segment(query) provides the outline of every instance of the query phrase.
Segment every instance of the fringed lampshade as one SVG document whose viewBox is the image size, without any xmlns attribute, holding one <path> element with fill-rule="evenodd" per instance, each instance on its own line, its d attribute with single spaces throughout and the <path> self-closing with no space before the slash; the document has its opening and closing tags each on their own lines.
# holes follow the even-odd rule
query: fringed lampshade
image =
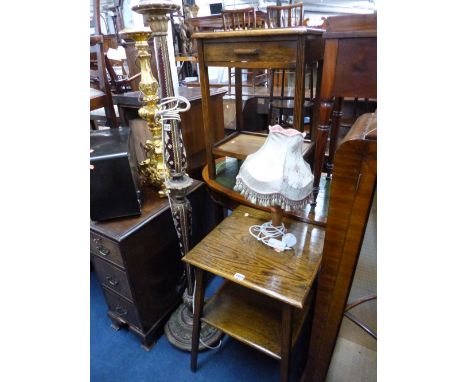
<svg viewBox="0 0 468 382">
<path fill-rule="evenodd" d="M 249 201 L 254 204 L 266 207 L 270 206 L 273 214 L 272 221 L 262 225 L 263 231 L 253 230 L 260 235 L 251 233 L 260 240 L 267 235 L 267 240 L 272 237 L 283 236 L 284 232 L 284 226 L 281 222 L 282 211 L 290 211 L 300 209 L 313 201 L 312 189 L 313 185 L 313 176 L 309 164 L 304 161 L 302 151 L 302 146 L 305 134 L 293 129 L 285 129 L 279 125 L 271 126 L 268 137 L 262 147 L 256 152 L 248 156 L 241 167 L 236 179 L 234 190 L 238 191 Z M 274 230 L 276 234 L 272 235 Z"/>
</svg>

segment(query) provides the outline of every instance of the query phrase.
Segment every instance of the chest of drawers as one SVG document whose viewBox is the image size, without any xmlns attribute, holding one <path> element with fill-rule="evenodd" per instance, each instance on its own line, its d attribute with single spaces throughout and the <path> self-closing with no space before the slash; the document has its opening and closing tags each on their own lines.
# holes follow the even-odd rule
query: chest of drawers
<svg viewBox="0 0 468 382">
<path fill-rule="evenodd" d="M 125 325 L 140 338 L 143 348 L 149 350 L 160 333 L 165 320 L 180 302 L 185 283 L 178 240 L 174 226 L 168 200 L 159 198 L 155 191 L 144 189 L 144 200 L 141 216 L 101 222 L 91 222 L 90 231 L 90 250 L 95 272 L 101 284 L 108 307 L 108 315 L 115 330 Z M 188 196 L 192 204 L 193 239 L 195 245 L 215 224 L 212 208 L 207 207 L 210 201 L 203 183 L 195 181 Z"/>
</svg>

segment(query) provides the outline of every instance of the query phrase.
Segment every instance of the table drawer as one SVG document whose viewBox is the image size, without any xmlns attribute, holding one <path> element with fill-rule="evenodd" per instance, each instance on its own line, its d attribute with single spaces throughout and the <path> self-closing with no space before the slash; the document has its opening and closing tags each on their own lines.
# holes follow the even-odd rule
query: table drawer
<svg viewBox="0 0 468 382">
<path fill-rule="evenodd" d="M 132 295 L 126 273 L 118 268 L 94 255 L 94 264 L 98 278 L 103 285 L 129 299 L 132 300 Z"/>
<path fill-rule="evenodd" d="M 90 244 L 91 252 L 95 254 L 97 258 L 98 257 L 104 258 L 113 263 L 122 267 L 124 266 L 118 243 L 115 242 L 96 233 L 92 231 L 90 233 Z"/>
<path fill-rule="evenodd" d="M 122 320 L 137 327 L 141 327 L 136 308 L 134 304 L 117 294 L 113 292 L 106 287 L 103 287 L 104 294 L 108 305 L 109 311 Z"/>
<path fill-rule="evenodd" d="M 204 45 L 204 58 L 207 65 L 211 62 L 235 62 L 239 64 L 239 67 L 248 67 L 247 63 L 251 63 L 256 67 L 261 63 L 267 68 L 280 68 L 295 67 L 297 46 L 297 41 L 253 41 L 249 40 L 244 42 L 206 42 Z"/>
</svg>

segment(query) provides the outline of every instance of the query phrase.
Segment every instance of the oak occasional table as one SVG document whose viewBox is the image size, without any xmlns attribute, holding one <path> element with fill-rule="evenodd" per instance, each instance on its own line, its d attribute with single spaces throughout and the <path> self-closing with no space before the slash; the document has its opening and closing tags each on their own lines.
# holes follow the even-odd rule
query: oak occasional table
<svg viewBox="0 0 468 382">
<path fill-rule="evenodd" d="M 323 30 L 303 27 L 271 29 L 259 29 L 215 32 L 195 33 L 192 37 L 196 41 L 198 52 L 200 82 L 202 97 L 203 121 L 209 179 L 216 179 L 215 156 L 222 156 L 227 155 L 241 160 L 244 153 L 239 151 L 242 146 L 241 140 L 256 138 L 251 134 L 243 131 L 242 106 L 242 92 L 241 69 L 289 69 L 295 71 L 294 97 L 295 102 L 294 113 L 294 127 L 303 132 L 305 85 L 305 75 L 306 65 L 323 60 Z M 209 94 L 209 83 L 208 70 L 211 66 L 235 68 L 236 104 L 236 132 L 221 140 L 216 140 L 213 134 L 212 103 Z M 266 140 L 266 133 L 261 137 L 260 145 Z M 235 140 L 236 144 L 225 144 Z"/>
<path fill-rule="evenodd" d="M 195 372 L 197 365 L 198 346 L 201 320 L 238 340 L 281 361 L 281 382 L 288 379 L 291 349 L 298 338 L 310 305 L 312 287 L 320 265 L 325 233 L 325 228 L 288 219 L 283 219 L 288 231 L 295 234 L 297 242 L 293 250 L 278 252 L 256 240 L 249 234 L 249 226 L 256 224 L 261 224 L 271 218 L 267 212 L 241 205 L 182 259 L 194 267 L 196 283 L 194 306 L 194 323 L 192 339 L 191 368 Z M 204 271 L 223 277 L 225 281 L 214 296 L 204 305 L 204 288 L 203 275 Z"/>
</svg>

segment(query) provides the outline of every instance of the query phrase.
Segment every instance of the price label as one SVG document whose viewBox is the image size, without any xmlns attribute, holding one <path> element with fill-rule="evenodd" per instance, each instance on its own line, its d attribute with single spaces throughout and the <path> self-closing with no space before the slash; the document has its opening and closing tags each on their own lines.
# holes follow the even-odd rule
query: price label
<svg viewBox="0 0 468 382">
<path fill-rule="evenodd" d="M 244 280 L 245 279 L 245 275 L 238 273 L 237 272 L 234 276 L 234 278 L 240 281 Z"/>
</svg>

